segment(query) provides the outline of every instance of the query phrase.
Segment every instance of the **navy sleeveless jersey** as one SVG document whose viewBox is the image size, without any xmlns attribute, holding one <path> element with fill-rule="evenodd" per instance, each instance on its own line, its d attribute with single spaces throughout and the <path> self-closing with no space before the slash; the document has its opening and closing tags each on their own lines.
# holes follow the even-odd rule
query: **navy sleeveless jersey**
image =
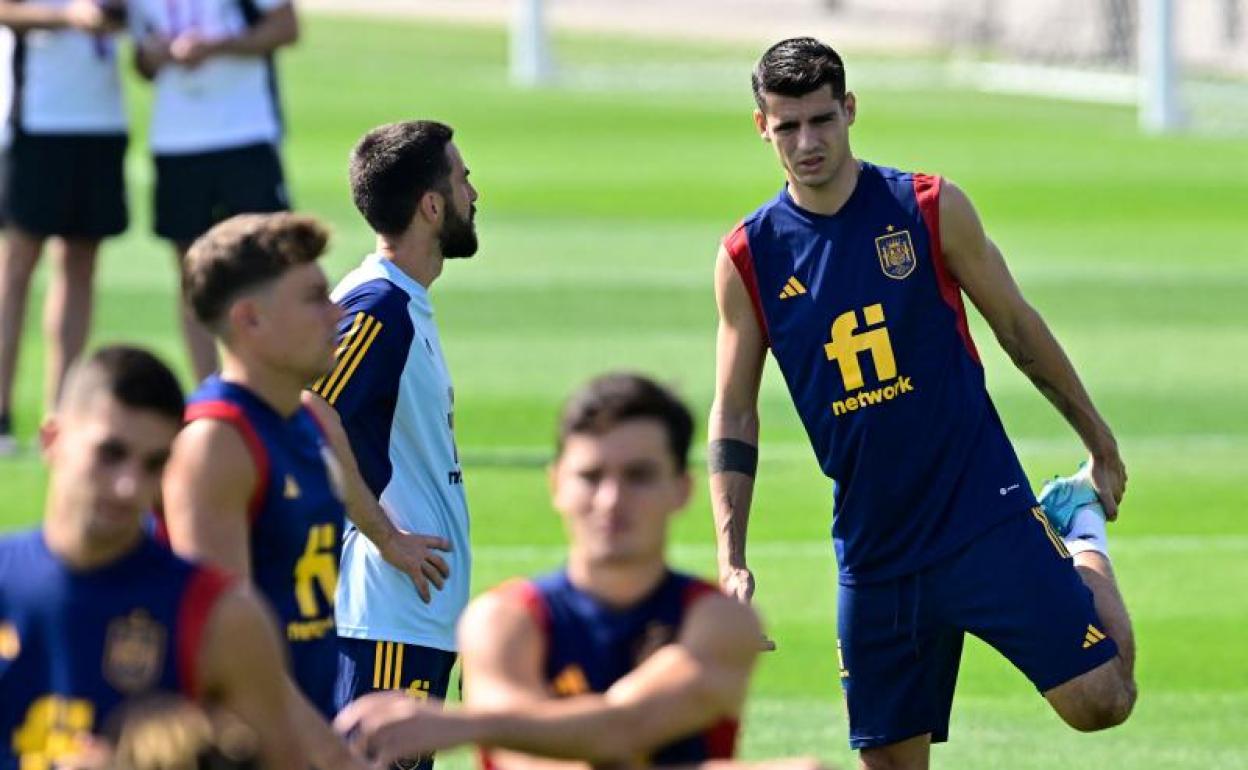
<svg viewBox="0 0 1248 770">
<path fill-rule="evenodd" d="M 186 420 L 217 419 L 233 425 L 244 439 L 256 466 L 257 482 L 250 501 L 250 548 L 252 581 L 273 606 L 288 642 L 293 676 L 305 694 L 324 714 L 332 716 L 337 665 L 337 640 L 333 610 L 345 509 L 337 489 L 337 467 L 315 418 L 303 406 L 291 417 L 282 417 L 246 387 L 214 377 L 207 378 L 188 403 Z"/>
<path fill-rule="evenodd" d="M 137 547 L 112 564 L 84 571 L 72 570 L 48 549 L 41 530 L 0 538 L 0 770 L 50 770 L 54 762 L 75 751 L 74 735 L 111 728 L 116 710 L 131 698 L 155 692 L 176 692 L 195 698 L 197 661 L 207 618 L 231 581 L 221 572 L 187 563 L 145 536 Z"/>
<path fill-rule="evenodd" d="M 545 678 L 554 696 L 567 697 L 590 692 L 601 693 L 640 664 L 650 654 L 677 637 L 685 615 L 700 598 L 719 592 L 712 584 L 671 570 L 651 595 L 625 609 L 609 607 L 573 585 L 563 570 L 529 581 L 514 581 L 501 588 L 525 605 L 543 631 L 546 641 Z M 650 755 L 650 765 L 672 765 L 733 757 L 738 726 L 737 720 L 724 720 L 704 731 L 664 746 Z"/>
<path fill-rule="evenodd" d="M 939 230 L 940 178 L 862 163 L 855 189 L 839 212 L 826 217 L 800 209 L 785 189 L 738 225 L 723 242 L 752 300 L 763 334 L 781 371 L 824 473 L 835 480 L 832 534 L 843 583 L 879 580 L 911 573 L 947 556 L 1005 517 L 1026 511 L 1036 504 L 1023 471 L 986 390 L 984 372 L 968 329 L 960 288 L 942 261 Z"/>
</svg>

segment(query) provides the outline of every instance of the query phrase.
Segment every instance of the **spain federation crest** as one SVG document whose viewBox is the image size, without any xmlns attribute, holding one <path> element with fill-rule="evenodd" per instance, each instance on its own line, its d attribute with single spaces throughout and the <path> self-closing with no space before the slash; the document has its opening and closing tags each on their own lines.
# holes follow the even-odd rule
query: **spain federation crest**
<svg viewBox="0 0 1248 770">
<path fill-rule="evenodd" d="M 898 280 L 903 279 L 912 273 L 917 263 L 916 256 L 909 230 L 897 231 L 890 225 L 886 234 L 875 238 L 876 248 L 881 267 L 885 275 Z"/>
<path fill-rule="evenodd" d="M 159 679 L 164 667 L 167 631 L 164 626 L 157 622 L 144 610 L 138 608 L 128 615 L 115 619 L 110 623 L 106 638 L 103 665 L 104 678 L 119 691 L 128 694 L 140 693 L 150 689 Z"/>
</svg>

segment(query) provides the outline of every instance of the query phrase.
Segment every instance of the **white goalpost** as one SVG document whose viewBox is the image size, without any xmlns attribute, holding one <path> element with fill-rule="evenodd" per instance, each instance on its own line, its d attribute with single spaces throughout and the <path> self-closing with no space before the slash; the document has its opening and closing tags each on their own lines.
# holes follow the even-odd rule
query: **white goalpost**
<svg viewBox="0 0 1248 770">
<path fill-rule="evenodd" d="M 1179 100 L 1177 66 L 1175 50 L 1176 42 L 1173 0 L 1142 0 L 1140 12 L 1138 59 L 1139 94 L 1139 121 L 1142 129 L 1151 133 L 1163 133 L 1176 130 L 1184 124 L 1184 114 Z"/>
<path fill-rule="evenodd" d="M 543 0 L 512 0 L 513 6 L 509 39 L 509 78 L 514 85 L 531 88 L 549 83 L 554 76 L 554 60 L 550 47 Z"/>
</svg>

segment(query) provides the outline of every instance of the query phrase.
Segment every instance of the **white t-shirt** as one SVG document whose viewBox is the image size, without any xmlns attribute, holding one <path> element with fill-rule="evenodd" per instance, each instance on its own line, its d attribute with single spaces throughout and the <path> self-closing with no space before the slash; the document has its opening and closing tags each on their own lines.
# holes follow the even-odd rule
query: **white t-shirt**
<svg viewBox="0 0 1248 770">
<path fill-rule="evenodd" d="M 167 65 L 156 74 L 150 133 L 151 150 L 158 155 L 190 154 L 235 148 L 258 143 L 275 143 L 280 139 L 281 127 L 274 74 L 268 57 L 221 55 L 208 58 L 195 68 Z M 172 38 L 190 31 L 207 40 L 234 37 L 244 34 L 248 27 L 243 11 L 243 2 L 251 2 L 262 15 L 288 4 L 291 0 L 129 0 L 131 30 L 137 41 L 153 34 Z"/>
<path fill-rule="evenodd" d="M 20 81 L 14 84 L 20 103 L 14 105 L 22 130 L 34 134 L 124 134 L 128 130 L 117 60 L 117 40 L 115 35 L 94 35 L 72 29 L 39 29 L 20 33 L 13 54 L 20 58 L 13 70 Z M 23 0 L 28 3 L 56 7 L 67 5 L 70 0 Z"/>
</svg>

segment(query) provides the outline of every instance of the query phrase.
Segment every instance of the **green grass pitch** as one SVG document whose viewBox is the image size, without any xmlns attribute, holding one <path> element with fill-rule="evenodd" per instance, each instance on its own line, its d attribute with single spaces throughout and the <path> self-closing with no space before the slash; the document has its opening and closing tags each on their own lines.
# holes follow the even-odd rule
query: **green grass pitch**
<svg viewBox="0 0 1248 770">
<path fill-rule="evenodd" d="M 978 641 L 967 644 L 949 744 L 934 750 L 934 765 L 946 768 L 1125 767 L 1129 768 L 1248 768 L 1248 348 L 1247 143 L 1241 140 L 1142 137 L 1129 110 L 897 86 L 851 55 L 848 75 L 861 100 L 853 147 L 862 158 L 948 175 L 971 194 L 1029 298 L 1048 318 L 1119 437 L 1131 476 L 1129 495 L 1110 542 L 1139 637 L 1140 704 L 1126 727 L 1090 737 L 1066 730 L 1020 674 Z M 449 264 L 433 293 L 458 396 L 457 425 L 473 512 L 478 591 L 507 576 L 553 567 L 560 557 L 561 532 L 548 508 L 542 471 L 558 402 L 575 383 L 607 366 L 646 370 L 676 384 L 704 416 L 711 390 L 714 320 L 711 269 L 717 238 L 781 184 L 773 156 L 752 132 L 747 78 L 753 49 L 690 48 L 582 37 L 559 40 L 571 86 L 526 92 L 506 87 L 504 33 L 404 22 L 369 22 L 310 18 L 301 47 L 281 58 L 290 131 L 286 157 L 297 205 L 330 220 L 337 234 L 326 267 L 335 281 L 373 244 L 349 202 L 345 179 L 347 149 L 363 131 L 380 122 L 422 116 L 451 122 L 479 190 L 481 253 L 474 261 Z M 828 537 L 830 485 L 820 476 L 777 376 L 769 369 L 762 394 L 762 459 L 751 537 L 760 606 L 780 647 L 759 666 L 745 723 L 743 751 L 748 758 L 808 752 L 850 766 L 834 648 L 834 570 Z M 137 135 L 129 157 L 135 222 L 129 235 L 108 245 L 101 265 L 93 341 L 136 340 L 160 350 L 186 370 L 172 310 L 173 272 L 169 253 L 147 234 L 150 166 Z M 1081 448 L 1048 404 L 1007 361 L 977 317 L 973 322 L 995 400 L 1033 480 L 1072 470 Z M 44 473 L 33 451 L 1 465 L 0 530 L 29 525 L 42 511 Z M 674 562 L 708 575 L 714 567 L 709 508 L 701 481 L 700 494 L 674 527 Z M 42 345 L 35 300 L 27 326 L 16 412 L 21 435 L 29 446 L 38 417 Z M 146 97 L 133 85 L 131 111 L 143 121 Z M 446 758 L 445 767 L 467 768 L 471 757 L 463 752 Z"/>
</svg>

